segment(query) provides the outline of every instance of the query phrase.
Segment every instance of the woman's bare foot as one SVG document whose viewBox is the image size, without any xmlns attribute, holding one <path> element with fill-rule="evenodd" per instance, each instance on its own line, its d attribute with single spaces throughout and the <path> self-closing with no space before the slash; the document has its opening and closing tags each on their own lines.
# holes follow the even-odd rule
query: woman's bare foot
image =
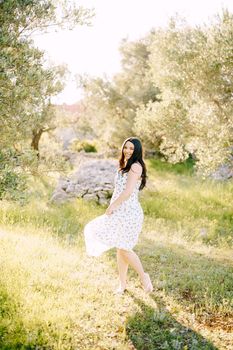
<svg viewBox="0 0 233 350">
<path fill-rule="evenodd" d="M 145 292 L 147 293 L 151 293 L 153 291 L 153 287 L 150 277 L 148 273 L 145 273 L 144 276 L 143 281 L 142 279 L 142 284 Z"/>
<path fill-rule="evenodd" d="M 120 281 L 119 287 L 115 290 L 115 294 L 123 294 L 125 292 L 126 288 L 126 284 L 122 284 Z"/>
</svg>

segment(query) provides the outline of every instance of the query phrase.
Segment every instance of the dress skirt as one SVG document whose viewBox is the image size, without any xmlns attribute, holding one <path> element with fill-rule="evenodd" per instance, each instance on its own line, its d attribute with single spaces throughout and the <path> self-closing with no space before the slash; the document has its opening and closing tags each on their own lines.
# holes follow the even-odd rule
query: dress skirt
<svg viewBox="0 0 233 350">
<path fill-rule="evenodd" d="M 143 212 L 138 197 L 140 183 L 139 181 L 136 185 L 134 190 L 128 199 L 121 203 L 121 204 L 111 215 L 104 214 L 99 216 L 87 223 L 84 229 L 84 235 L 87 254 L 93 256 L 99 256 L 104 252 L 114 247 L 119 249 L 132 250 L 137 243 L 139 235 L 141 231 L 144 217 Z M 110 203 L 114 201 L 124 189 L 127 181 L 127 173 L 123 175 L 117 173 L 115 180 L 115 188 Z"/>
</svg>

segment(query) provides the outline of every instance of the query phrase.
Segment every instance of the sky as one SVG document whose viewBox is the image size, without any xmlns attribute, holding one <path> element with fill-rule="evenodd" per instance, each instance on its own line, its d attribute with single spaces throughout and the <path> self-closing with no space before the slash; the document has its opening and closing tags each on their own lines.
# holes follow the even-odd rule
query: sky
<svg viewBox="0 0 233 350">
<path fill-rule="evenodd" d="M 229 11 L 233 12 L 233 0 L 76 0 L 77 4 L 89 8 L 94 8 L 95 14 L 90 27 L 84 26 L 78 26 L 72 31 L 65 30 L 54 33 L 39 35 L 34 36 L 35 45 L 46 52 L 46 58 L 50 61 L 56 64 L 66 64 L 71 73 L 67 80 L 66 87 L 52 102 L 60 104 L 64 103 L 71 104 L 77 102 L 82 96 L 82 91 L 76 87 L 75 78 L 75 74 L 87 74 L 93 76 L 101 76 L 105 75 L 109 77 L 120 71 L 121 67 L 120 62 L 121 58 L 118 49 L 122 39 L 135 40 L 143 37 L 154 27 L 166 26 L 170 17 L 178 14 L 186 18 L 187 22 L 192 25 L 196 25 L 209 22 L 214 15 L 221 12 L 222 8 L 228 8 Z"/>
</svg>

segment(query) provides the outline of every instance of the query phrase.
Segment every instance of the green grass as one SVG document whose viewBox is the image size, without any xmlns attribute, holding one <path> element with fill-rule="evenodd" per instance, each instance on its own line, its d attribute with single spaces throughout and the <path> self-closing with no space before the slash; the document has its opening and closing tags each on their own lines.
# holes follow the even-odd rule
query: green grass
<svg viewBox="0 0 233 350">
<path fill-rule="evenodd" d="M 90 220 L 93 214 L 99 215 L 104 209 L 92 202 L 88 203 L 81 200 L 77 200 L 71 203 L 69 202 L 62 205 L 55 205 L 40 201 L 32 201 L 24 206 L 18 206 L 12 203 L 3 202 L 0 212 L 0 221 L 3 226 L 11 226 L 30 227 L 34 230 L 41 229 L 63 239 L 67 236 L 76 238 L 81 232 L 85 223 Z"/>
<path fill-rule="evenodd" d="M 179 165 L 165 165 L 160 161 L 156 160 L 150 160 L 148 164 L 149 182 L 148 189 L 143 192 L 142 199 L 142 203 L 145 214 L 149 217 L 154 219 L 155 227 L 157 222 L 163 220 L 165 226 L 167 226 L 167 232 L 175 232 L 179 231 L 187 240 L 199 240 L 207 244 L 218 246 L 232 246 L 233 242 L 233 211 L 232 207 L 233 187 L 233 182 L 226 183 L 209 180 L 202 180 L 190 174 L 192 173 L 190 164 Z M 179 174 L 175 171 L 177 166 L 179 170 Z M 168 170 L 164 171 L 167 166 Z"/>
<path fill-rule="evenodd" d="M 0 282 L 0 349 L 52 350 L 59 349 L 135 349 L 140 350 L 169 349 L 194 350 L 231 349 L 232 339 L 233 291 L 231 239 L 232 219 L 231 211 L 232 185 L 199 180 L 180 166 L 179 172 L 166 169 L 155 160 L 147 162 L 149 175 L 148 188 L 140 194 L 145 214 L 143 231 L 136 249 L 152 279 L 155 290 L 150 296 L 145 295 L 134 272 L 130 269 L 128 292 L 123 296 L 115 296 L 112 292 L 117 285 L 117 273 L 115 251 L 110 251 L 98 259 L 86 257 L 83 239 L 83 226 L 92 218 L 103 213 L 105 208 L 94 203 L 77 200 L 60 205 L 50 204 L 51 187 L 45 182 L 34 183 L 30 203 L 23 205 L 1 201 L 0 216 L 1 267 Z"/>
<path fill-rule="evenodd" d="M 86 257 L 83 246 L 75 242 L 71 245 L 38 231 L 34 234 L 23 231 L 16 233 L 9 231 L 1 234 L 2 253 L 0 258 L 1 268 L 1 308 L 0 345 L 1 349 L 34 349 L 38 347 L 44 349 L 129 349 L 132 342 L 136 349 L 175 349 L 179 348 L 210 349 L 221 348 L 229 342 L 229 331 L 231 315 L 230 295 L 232 288 L 231 268 L 228 260 L 222 251 L 208 250 L 187 246 L 181 242 L 171 243 L 163 238 L 159 240 L 144 233 L 137 249 L 145 266 L 150 273 L 155 287 L 155 292 L 148 297 L 144 294 L 134 273 L 130 271 L 129 291 L 124 297 L 114 296 L 112 292 L 117 283 L 117 278 L 114 252 L 110 252 L 101 258 L 95 259 Z M 218 259 L 214 258 L 218 252 Z M 220 330 L 217 321 L 221 324 Z M 210 323 L 214 328 L 209 328 Z"/>
<path fill-rule="evenodd" d="M 154 159 L 152 158 L 146 161 L 149 166 L 149 169 L 153 169 L 160 173 L 172 173 L 177 174 L 192 175 L 194 172 L 194 161 L 190 158 L 186 160 L 186 161 L 182 163 L 178 163 L 174 164 L 163 161 L 159 159 Z"/>
</svg>

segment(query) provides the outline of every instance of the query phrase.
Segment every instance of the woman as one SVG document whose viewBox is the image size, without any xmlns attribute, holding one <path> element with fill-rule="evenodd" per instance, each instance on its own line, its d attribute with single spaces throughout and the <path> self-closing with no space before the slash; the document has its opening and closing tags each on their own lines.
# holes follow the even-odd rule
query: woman
<svg viewBox="0 0 233 350">
<path fill-rule="evenodd" d="M 114 247 L 117 248 L 117 262 L 119 274 L 120 285 L 116 292 L 122 294 L 126 288 L 127 273 L 129 265 L 137 272 L 141 280 L 144 289 L 147 293 L 152 292 L 153 288 L 149 275 L 145 273 L 140 259 L 132 249 L 137 243 L 139 234 L 142 228 L 143 218 L 143 212 L 138 199 L 138 192 L 143 189 L 146 183 L 146 169 L 142 154 L 142 146 L 140 140 L 134 137 L 130 137 L 123 142 L 119 163 L 119 167 L 115 179 L 115 188 L 109 206 L 104 214 L 94 219 L 85 226 L 84 231 L 87 254 L 94 256 L 99 256 L 105 251 Z"/>
</svg>

